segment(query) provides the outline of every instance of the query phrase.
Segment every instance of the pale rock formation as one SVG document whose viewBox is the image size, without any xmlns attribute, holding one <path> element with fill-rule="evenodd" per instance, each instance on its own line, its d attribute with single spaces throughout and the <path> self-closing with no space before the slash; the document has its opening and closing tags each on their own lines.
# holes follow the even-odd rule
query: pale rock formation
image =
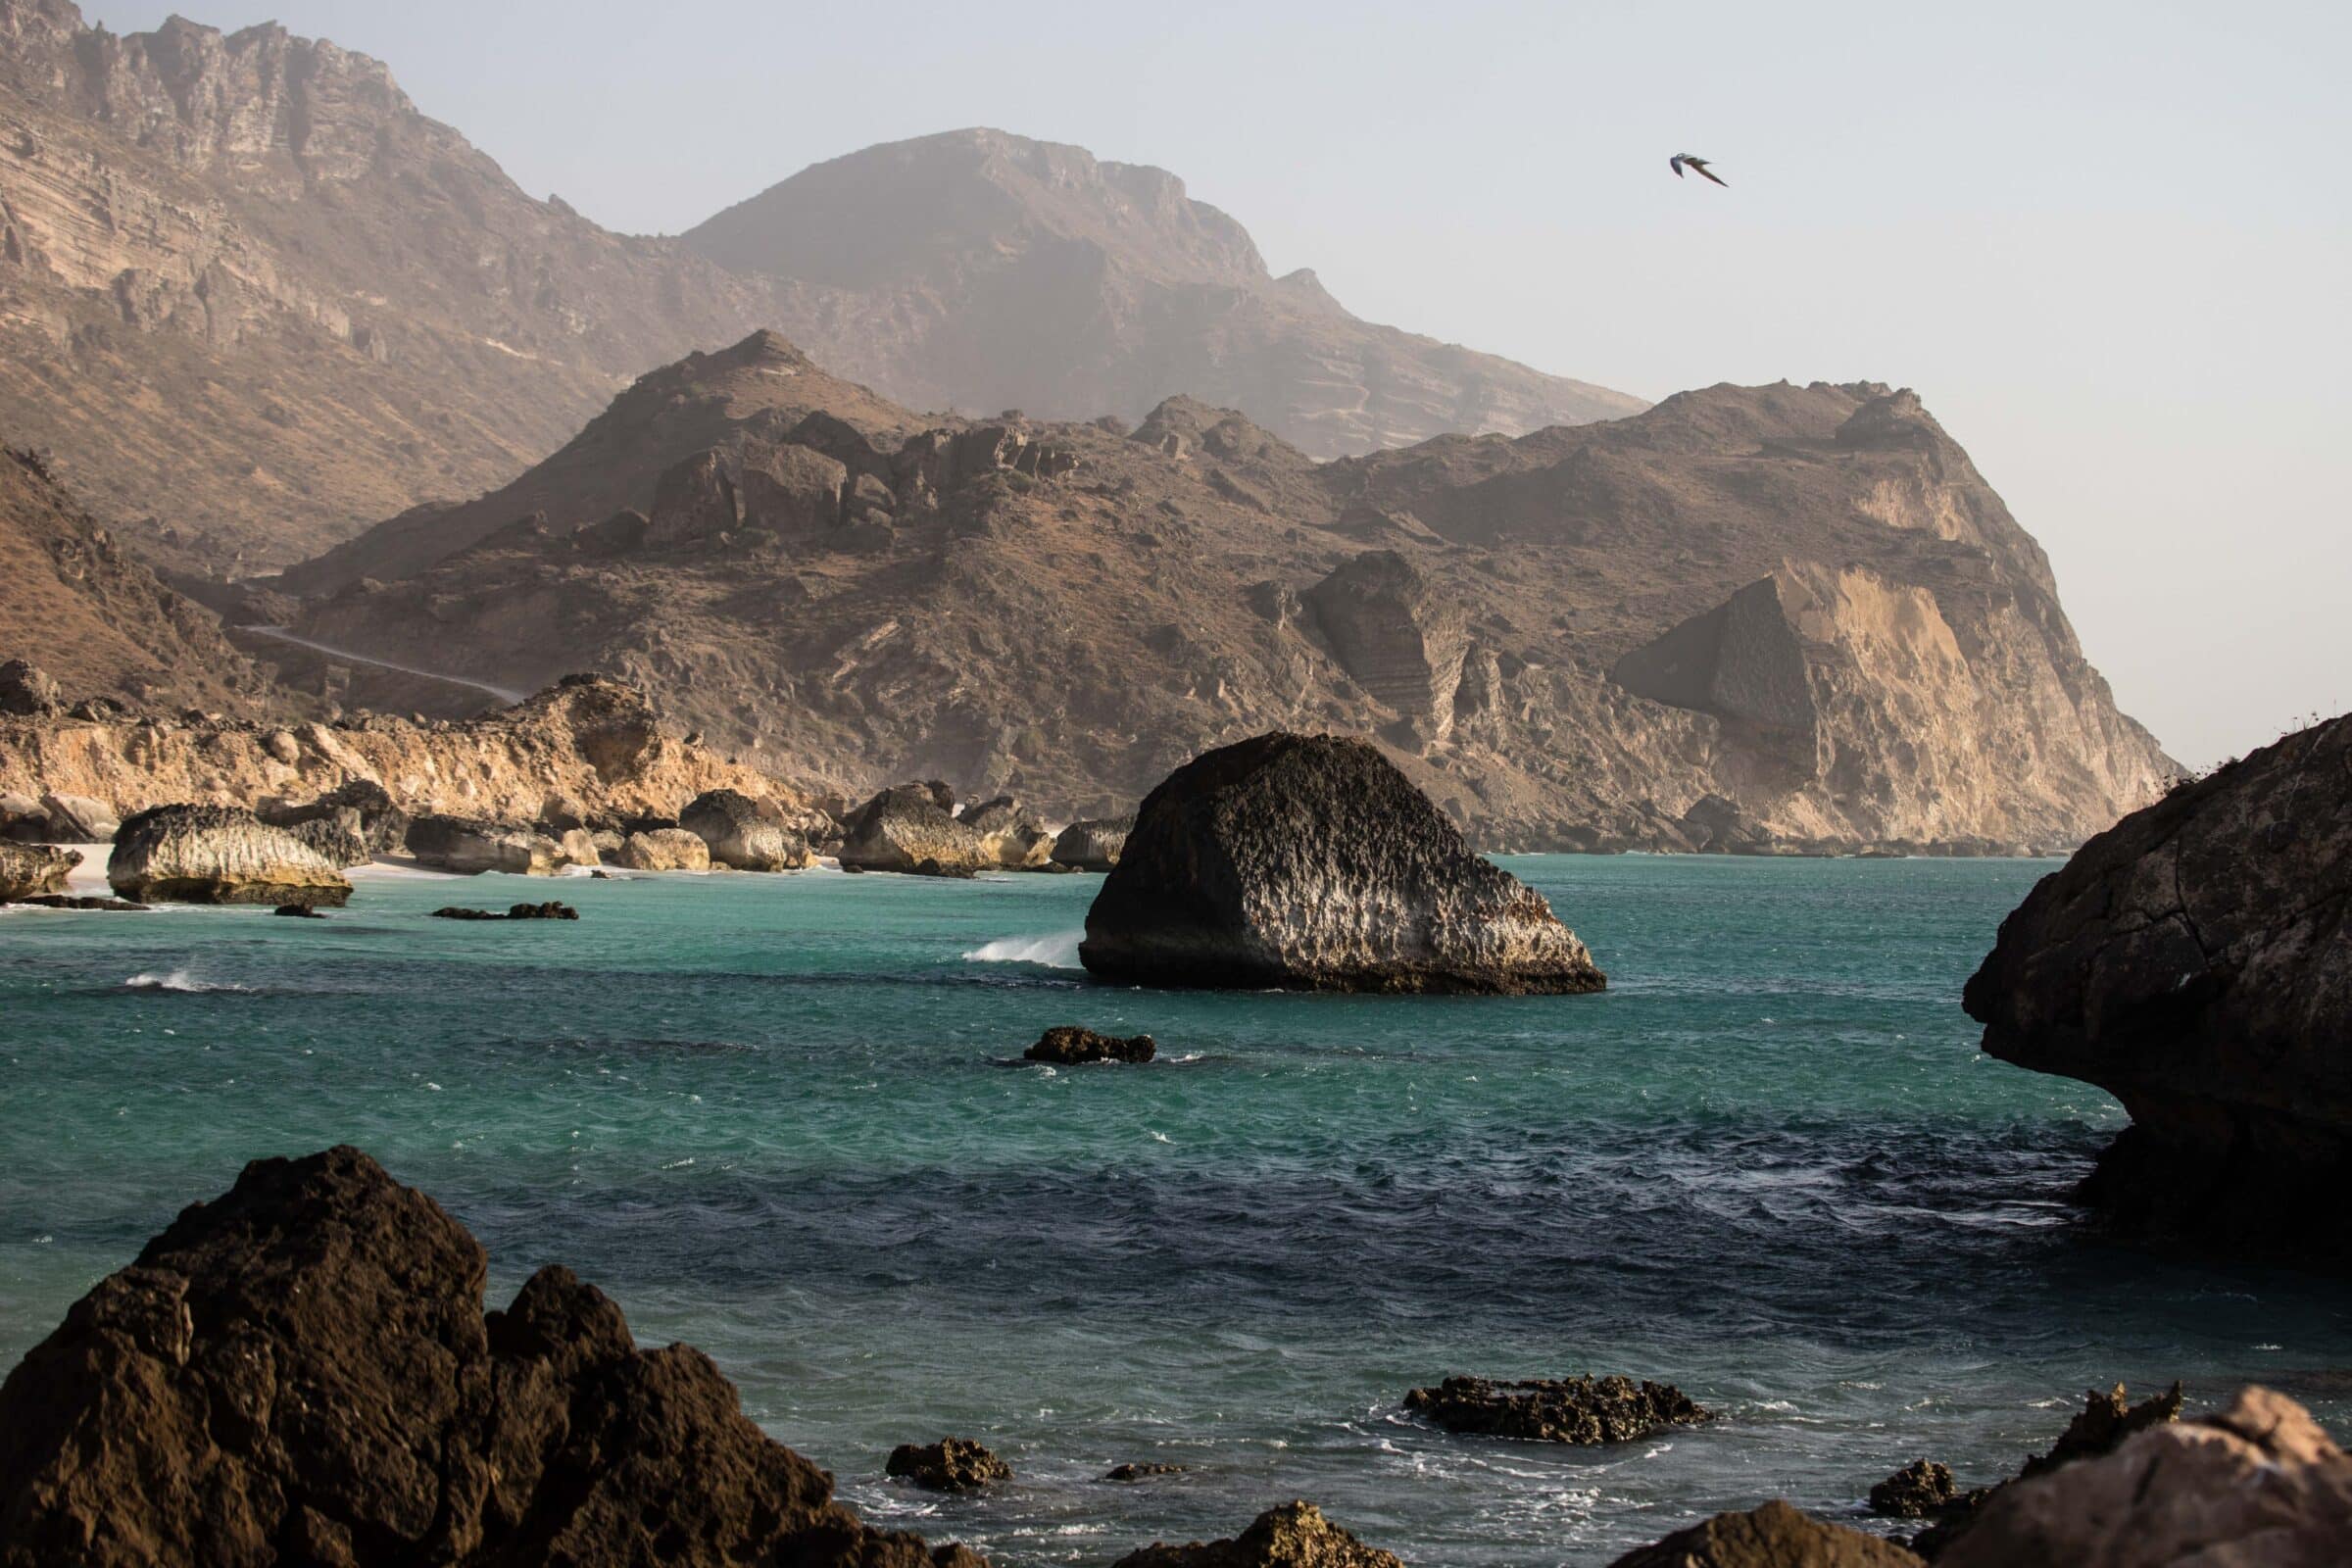
<svg viewBox="0 0 2352 1568">
<path fill-rule="evenodd" d="M 713 862 L 709 845 L 699 834 L 682 828 L 664 828 L 630 833 L 619 847 L 605 858 L 620 868 L 650 871 L 682 870 L 709 870 Z"/>
<path fill-rule="evenodd" d="M 575 860 L 566 842 L 518 824 L 442 813 L 429 813 L 416 818 L 409 827 L 406 843 L 408 853 L 425 865 L 460 874 L 499 873 L 549 877 L 575 863 L 593 865 L 596 859 Z M 592 842 L 586 846 L 590 857 L 595 854 Z"/>
<path fill-rule="evenodd" d="M 142 811 L 125 820 L 117 833 L 107 868 L 108 882 L 119 896 L 130 901 L 217 904 L 299 904 L 338 906 L 348 901 L 352 886 L 336 865 L 288 832 L 264 823 L 243 808 L 204 805 L 167 805 Z"/>
<path fill-rule="evenodd" d="M 105 842 L 115 837 L 119 827 L 117 812 L 104 801 L 81 795 L 51 792 L 41 796 L 41 806 L 47 820 L 51 837 L 70 842 Z"/>
<path fill-rule="evenodd" d="M 1344 669 L 1377 701 L 1406 716 L 1424 742 L 1443 742 L 1452 727 L 1455 697 L 1468 646 L 1462 607 L 1449 596 L 1438 590 L 1406 559 L 1392 551 L 1373 551 L 1352 558 L 1301 597 Z"/>
<path fill-rule="evenodd" d="M 679 814 L 679 828 L 699 837 L 707 847 L 710 862 L 740 870 L 771 872 L 805 868 L 814 862 L 805 837 L 759 802 L 735 790 L 715 790 L 696 798 Z"/>
<path fill-rule="evenodd" d="M 1082 820 L 1069 824 L 1054 840 L 1050 853 L 1054 862 L 1087 871 L 1106 871 L 1115 865 L 1135 819 L 1132 815 L 1118 817 Z"/>
<path fill-rule="evenodd" d="M 942 869 L 967 871 L 1002 865 L 999 847 L 953 815 L 926 785 L 902 785 L 879 793 L 844 822 L 845 838 L 837 854 L 843 865 L 870 871 L 915 872 L 928 863 Z"/>
<path fill-rule="evenodd" d="M 980 854 L 998 866 L 1010 869 L 1033 869 L 1049 863 L 1055 841 L 1039 820 L 1008 795 L 981 803 L 962 812 L 956 820 L 980 839 Z"/>
<path fill-rule="evenodd" d="M 1122 983 L 1237 988 L 1265 987 L 1399 992 L 1572 993 L 1599 991 L 1606 983 L 1588 951 L 1539 895 L 1470 851 L 1457 828 L 1374 747 L 1362 741 L 1278 732 L 1210 752 L 1177 769 L 1144 801 L 1119 859 L 1090 908 L 1080 956 L 1090 972 Z"/>
<path fill-rule="evenodd" d="M 24 845 L 0 840 L 0 903 L 60 894 L 65 890 L 67 878 L 82 858 L 79 852 L 39 845 Z"/>
</svg>

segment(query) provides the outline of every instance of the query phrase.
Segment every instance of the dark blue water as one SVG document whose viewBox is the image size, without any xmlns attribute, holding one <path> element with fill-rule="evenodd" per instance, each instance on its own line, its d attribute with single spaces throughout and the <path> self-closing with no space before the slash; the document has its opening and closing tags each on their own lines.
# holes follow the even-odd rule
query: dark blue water
<svg viewBox="0 0 2352 1568">
<path fill-rule="evenodd" d="M 860 1510 L 1023 1563 L 1103 1562 L 1148 1540 L 1229 1534 L 1269 1503 L 1300 1494 L 1418 1567 L 1596 1563 L 1706 1512 L 1779 1494 L 1833 1511 L 1921 1454 L 1988 1481 L 2050 1440 L 2084 1386 L 2187 1378 L 2194 1397 L 2264 1379 L 2345 1425 L 2352 1305 L 2339 1286 L 2285 1271 L 2218 1267 L 2102 1239 L 2062 1200 L 2122 1117 L 2103 1094 L 1984 1058 L 1955 998 L 2000 919 L 2047 864 L 1534 858 L 1512 861 L 1586 936 L 1613 982 L 1599 998 L 1449 1000 L 1168 994 L 1096 988 L 1070 965 L 1094 877 L 1021 877 L 963 884 L 824 874 L 564 881 L 579 924 L 480 928 L 422 918 L 453 898 L 494 906 L 550 890 L 514 879 L 371 878 L 336 919 L 294 923 L 250 910 L 0 914 L 0 1362 L 13 1360 L 186 1201 L 225 1189 L 245 1159 L 356 1142 L 458 1213 L 492 1250 L 494 1300 L 543 1261 L 565 1261 L 620 1300 L 642 1339 L 708 1348 L 766 1428 L 835 1471 Z M 1590 1370 L 1670 1379 L 1727 1417 L 1668 1440 L 1575 1453 L 1448 1437 L 1400 1416 L 1404 1390 L 1451 1372 L 1562 1376 Z M 1019 1478 L 982 1500 L 936 1500 L 881 1482 L 888 1447 L 952 1432 L 988 1441 Z M 1145 1069 L 1004 1066 L 1046 1026 L 1066 1021 L 1158 1037 L 1163 1058 Z M 1159 1459 L 1191 1471 L 1137 1488 L 1095 1481 L 1113 1462 Z"/>
</svg>

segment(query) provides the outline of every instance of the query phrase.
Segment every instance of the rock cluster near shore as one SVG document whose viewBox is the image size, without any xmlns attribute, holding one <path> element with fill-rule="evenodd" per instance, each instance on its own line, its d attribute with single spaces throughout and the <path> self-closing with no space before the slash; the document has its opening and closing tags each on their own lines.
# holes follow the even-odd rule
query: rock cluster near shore
<svg viewBox="0 0 2352 1568">
<path fill-rule="evenodd" d="M 807 867 L 814 861 L 806 838 L 787 824 L 779 813 L 763 808 L 760 802 L 736 789 L 723 789 L 704 792 L 679 812 L 678 828 L 703 840 L 709 862 L 746 871 L 773 872 Z"/>
<path fill-rule="evenodd" d="M 1176 770 L 1145 800 L 1117 861 L 1089 911 L 1080 959 L 1098 977 L 1131 984 L 1396 992 L 1565 993 L 1599 991 L 1606 981 L 1584 946 L 1540 896 L 1470 850 L 1458 829 L 1375 748 L 1360 740 L 1277 732 L 1204 754 Z"/>
<path fill-rule="evenodd" d="M 83 858 L 78 852 L 42 845 L 24 845 L 0 841 L 0 903 L 15 902 L 62 894 L 72 871 Z"/>
<path fill-rule="evenodd" d="M 339 1149 L 303 1159 L 256 1161 L 222 1199 L 189 1207 L 127 1267 L 100 1282 L 0 1385 L 0 1568 L 295 1561 L 387 1568 L 431 1561 L 472 1568 L 565 1561 L 579 1568 L 789 1562 L 814 1568 L 985 1568 L 972 1552 L 868 1527 L 833 1498 L 830 1477 L 755 1427 L 715 1366 L 690 1347 L 639 1351 L 617 1305 L 560 1266 L 540 1269 L 503 1312 L 482 1311 L 486 1257 L 475 1240 L 427 1197 L 399 1185 L 357 1150 Z"/>
<path fill-rule="evenodd" d="M 1311 1502 L 1297 1500 L 1263 1512 L 1236 1539 L 1177 1545 L 1156 1544 L 1120 1557 L 1113 1568 L 1406 1568 L 1396 1556 L 1366 1544 L 1328 1518 Z"/>
<path fill-rule="evenodd" d="M 1586 1446 L 1624 1442 L 1711 1419 L 1712 1413 L 1672 1386 L 1616 1376 L 1500 1382 L 1475 1377 L 1450 1377 L 1434 1387 L 1415 1388 L 1406 1395 L 1405 1407 L 1449 1432 Z"/>
<path fill-rule="evenodd" d="M 2352 1183 L 2352 1051 L 2345 1050 L 2352 989 L 2352 714 L 2296 733 L 2176 792 L 2091 840 L 2002 922 L 1996 947 L 1965 988 L 1966 1009 L 1984 1025 L 1984 1050 L 2002 1060 L 2097 1084 L 2122 1102 L 2132 1122 L 2107 1151 L 2082 1195 L 2132 1225 L 2293 1247 L 2300 1255 L 2352 1260 L 2352 1212 L 2340 1200 Z"/>
<path fill-rule="evenodd" d="M 136 814 L 119 828 L 107 868 L 108 881 L 119 896 L 136 902 L 341 905 L 351 897 L 351 884 L 334 863 L 289 832 L 264 823 L 237 807 L 162 806 Z"/>
</svg>

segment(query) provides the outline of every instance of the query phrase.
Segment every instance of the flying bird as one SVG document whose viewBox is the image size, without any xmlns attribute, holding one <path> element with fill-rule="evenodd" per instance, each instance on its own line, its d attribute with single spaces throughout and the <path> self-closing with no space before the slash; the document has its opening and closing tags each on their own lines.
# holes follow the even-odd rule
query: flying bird
<svg viewBox="0 0 2352 1568">
<path fill-rule="evenodd" d="M 1683 175 L 1687 168 L 1720 186 L 1728 187 L 1728 183 L 1710 172 L 1707 160 L 1689 154 L 1676 154 L 1670 160 L 1670 166 L 1679 178 Z"/>
</svg>

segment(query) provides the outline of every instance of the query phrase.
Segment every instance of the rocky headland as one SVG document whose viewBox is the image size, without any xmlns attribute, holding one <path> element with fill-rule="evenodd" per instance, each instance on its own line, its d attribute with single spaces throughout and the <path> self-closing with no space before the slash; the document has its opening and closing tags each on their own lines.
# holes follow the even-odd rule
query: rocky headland
<svg viewBox="0 0 2352 1568">
<path fill-rule="evenodd" d="M 560 1266 L 539 1269 L 504 1311 L 483 1312 L 486 1254 L 461 1224 L 355 1150 L 338 1149 L 298 1160 L 257 1160 L 221 1199 L 190 1206 L 130 1264 L 98 1283 L 0 1384 L 0 1568 L 295 1561 L 387 1568 L 431 1561 L 465 1566 L 799 1563 L 817 1568 L 984 1568 L 973 1553 L 869 1528 L 832 1497 L 832 1478 L 755 1427 L 717 1367 L 688 1346 L 640 1352 L 617 1305 Z"/>
<path fill-rule="evenodd" d="M 1537 893 L 1470 851 L 1459 830 L 1372 744 L 1335 737 L 1275 733 L 1207 753 L 1179 768 L 1145 800 L 1119 858 L 1089 910 L 1079 957 L 1098 977 L 1128 984 L 1396 992 L 1565 993 L 1599 991 L 1606 981 L 1584 946 Z"/>
<path fill-rule="evenodd" d="M 2088 1081 L 2118 1098 L 2132 1119 L 2082 1190 L 2085 1198 L 2132 1226 L 2198 1232 L 2233 1244 L 2285 1245 L 2309 1259 L 2352 1257 L 2352 1227 L 2338 1199 L 2352 1181 L 2352 1053 L 2345 1049 L 2352 1010 L 2352 715 L 2303 730 L 2182 787 L 2090 841 L 2003 921 L 1995 948 L 1965 987 L 1966 1010 L 1984 1025 L 1984 1050 L 2007 1062 Z"/>
</svg>

